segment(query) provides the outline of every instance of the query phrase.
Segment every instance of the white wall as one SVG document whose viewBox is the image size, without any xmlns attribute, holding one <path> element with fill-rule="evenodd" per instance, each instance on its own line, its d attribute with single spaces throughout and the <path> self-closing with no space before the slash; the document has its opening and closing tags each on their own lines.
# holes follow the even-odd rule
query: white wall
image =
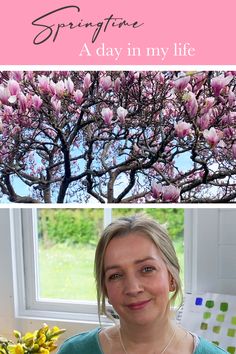
<svg viewBox="0 0 236 354">
<path fill-rule="evenodd" d="M 13 273 L 12 269 L 11 248 L 10 229 L 9 214 L 7 209 L 1 209 L 0 212 L 0 334 L 4 335 L 8 335 L 9 328 L 13 328 L 15 326 L 14 311 L 13 281 L 12 273 Z"/>
<path fill-rule="evenodd" d="M 186 224 L 185 231 L 185 262 L 190 268 L 190 270 L 186 269 L 187 276 L 185 288 L 187 292 L 215 292 L 236 295 L 236 208 L 211 209 L 189 209 L 185 211 L 185 220 Z"/>
</svg>

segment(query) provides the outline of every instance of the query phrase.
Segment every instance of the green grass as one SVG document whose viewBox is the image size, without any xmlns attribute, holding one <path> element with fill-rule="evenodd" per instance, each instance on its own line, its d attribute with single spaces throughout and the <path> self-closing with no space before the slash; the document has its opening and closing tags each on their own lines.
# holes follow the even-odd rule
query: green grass
<svg viewBox="0 0 236 354">
<path fill-rule="evenodd" d="M 71 246 L 64 244 L 57 244 L 50 248 L 46 248 L 40 243 L 39 250 L 40 287 L 40 298 L 58 299 L 79 300 L 96 300 L 96 296 L 95 283 L 93 273 L 93 267 L 95 248 L 91 246 L 77 245 Z M 183 240 L 180 238 L 174 242 L 174 243 L 182 271 L 181 276 L 183 281 L 183 267 L 184 263 L 183 244 Z"/>
<path fill-rule="evenodd" d="M 95 248 L 88 246 L 74 245 L 76 246 L 68 246 L 64 244 L 57 244 L 54 246 L 49 248 L 45 248 L 40 244 L 39 251 L 40 286 L 40 297 L 45 298 L 51 298 L 75 300 L 96 300 L 95 282 L 93 275 L 93 264 Z"/>
</svg>

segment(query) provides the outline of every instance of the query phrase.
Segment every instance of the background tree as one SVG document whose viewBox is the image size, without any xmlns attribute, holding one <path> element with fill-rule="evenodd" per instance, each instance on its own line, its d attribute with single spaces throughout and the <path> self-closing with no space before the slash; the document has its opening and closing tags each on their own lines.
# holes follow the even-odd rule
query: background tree
<svg viewBox="0 0 236 354">
<path fill-rule="evenodd" d="M 7 198 L 12 202 L 42 203 L 85 202 L 92 201 L 116 203 L 145 202 L 222 202 L 235 201 L 236 195 L 235 185 L 236 169 L 236 135 L 235 72 L 101 72 L 74 72 L 0 72 L 0 185 L 3 201 Z"/>
</svg>

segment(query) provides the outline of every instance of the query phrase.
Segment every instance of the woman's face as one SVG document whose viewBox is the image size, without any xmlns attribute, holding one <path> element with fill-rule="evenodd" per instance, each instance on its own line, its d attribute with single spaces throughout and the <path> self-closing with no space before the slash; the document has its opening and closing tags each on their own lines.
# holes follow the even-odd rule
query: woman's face
<svg viewBox="0 0 236 354">
<path fill-rule="evenodd" d="M 109 302 L 120 316 L 120 320 L 128 324 L 138 324 L 142 325 L 157 322 L 161 322 L 169 317 L 169 301 L 170 281 L 171 277 L 163 260 L 159 250 L 151 239 L 144 234 L 135 232 L 124 236 L 113 238 L 108 245 L 104 257 L 105 283 L 106 292 Z"/>
</svg>

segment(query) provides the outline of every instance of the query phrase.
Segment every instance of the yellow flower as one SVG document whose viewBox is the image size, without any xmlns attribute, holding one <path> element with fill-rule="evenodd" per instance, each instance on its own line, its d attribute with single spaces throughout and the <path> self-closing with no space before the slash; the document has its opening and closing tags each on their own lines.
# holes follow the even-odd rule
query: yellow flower
<svg viewBox="0 0 236 354">
<path fill-rule="evenodd" d="M 38 330 L 37 335 L 37 337 L 39 337 L 43 334 L 46 334 L 48 332 L 49 328 L 50 327 L 46 324 L 44 324 L 44 326 Z"/>
<path fill-rule="evenodd" d="M 57 347 L 55 343 L 60 335 L 66 330 L 60 328 L 56 326 L 51 329 L 45 323 L 42 328 L 33 332 L 34 333 L 27 332 L 23 337 L 19 331 L 15 330 L 13 333 L 17 340 L 16 344 L 9 340 L 0 336 L 0 354 L 24 354 L 35 353 L 48 354 L 52 351 L 56 349 Z"/>
<path fill-rule="evenodd" d="M 10 354 L 24 354 L 24 350 L 21 344 L 18 343 L 17 345 L 9 345 L 8 348 Z"/>
<path fill-rule="evenodd" d="M 22 338 L 22 340 L 25 344 L 27 347 L 31 347 L 33 345 L 34 341 L 34 337 L 35 337 L 33 333 L 27 332 Z"/>
<path fill-rule="evenodd" d="M 32 348 L 32 352 L 36 352 L 36 354 L 39 350 L 39 345 L 36 343 L 35 343 Z"/>
<path fill-rule="evenodd" d="M 44 348 L 40 348 L 39 353 L 44 354 L 49 354 L 49 350 Z"/>
<path fill-rule="evenodd" d="M 48 336 L 50 339 L 57 340 L 58 336 L 66 331 L 64 330 L 66 329 L 60 329 L 59 327 L 55 326 L 50 330 L 49 331 Z"/>
<path fill-rule="evenodd" d="M 46 342 L 46 338 L 45 334 L 41 334 L 37 341 L 39 345 L 40 346 Z"/>
</svg>

